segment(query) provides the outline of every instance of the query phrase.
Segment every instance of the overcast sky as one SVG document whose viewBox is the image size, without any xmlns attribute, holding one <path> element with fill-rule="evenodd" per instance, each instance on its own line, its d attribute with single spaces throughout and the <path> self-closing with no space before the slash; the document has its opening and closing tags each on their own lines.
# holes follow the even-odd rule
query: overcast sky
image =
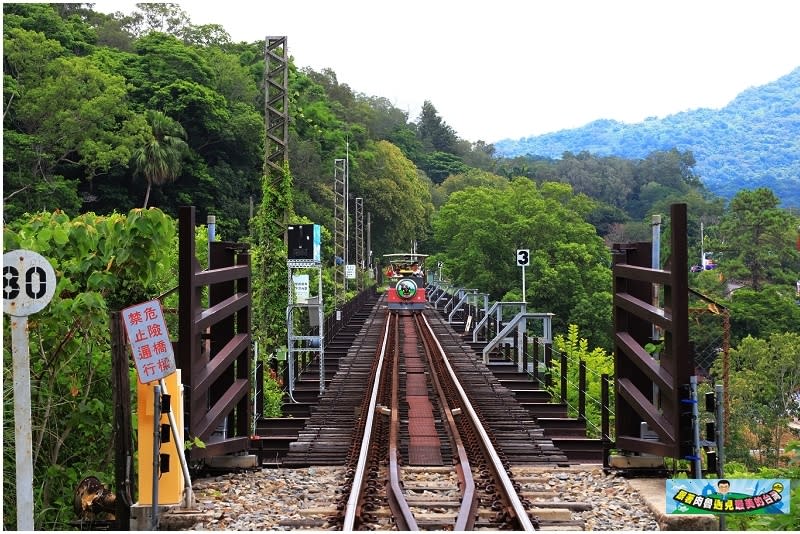
<svg viewBox="0 0 800 534">
<path fill-rule="evenodd" d="M 431 101 L 444 121 L 463 139 L 493 142 L 577 127 L 603 117 L 630 123 L 701 107 L 722 108 L 745 89 L 771 82 L 800 66 L 800 3 L 790 0 L 490 0 L 483 1 L 411 0 L 291 0 L 249 2 L 229 0 L 222 1 L 178 2 L 194 24 L 220 23 L 235 41 L 255 41 L 286 34 L 289 52 L 298 67 L 331 68 L 339 81 L 359 93 L 385 97 L 415 120 L 425 99 Z M 136 2 L 95 1 L 96 11 L 132 13 Z"/>
</svg>

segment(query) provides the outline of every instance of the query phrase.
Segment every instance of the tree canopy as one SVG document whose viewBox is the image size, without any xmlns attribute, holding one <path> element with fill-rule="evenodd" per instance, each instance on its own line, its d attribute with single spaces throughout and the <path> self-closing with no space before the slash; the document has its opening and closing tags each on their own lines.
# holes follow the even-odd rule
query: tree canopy
<svg viewBox="0 0 800 534">
<path fill-rule="evenodd" d="M 565 329 L 569 321 L 576 324 L 593 344 L 609 348 L 611 280 L 609 252 L 593 227 L 584 219 L 595 205 L 587 196 L 574 194 L 568 185 L 548 181 L 540 186 L 524 177 L 511 181 L 507 188 L 470 187 L 453 193 L 435 215 L 433 223 L 437 247 L 436 261 L 442 261 L 447 275 L 457 284 L 468 284 L 490 294 L 492 300 L 501 300 L 507 293 L 521 290 L 521 273 L 515 262 L 515 250 L 524 248 L 531 250 L 531 261 L 526 273 L 526 298 L 533 310 L 555 312 L 554 324 Z"/>
</svg>

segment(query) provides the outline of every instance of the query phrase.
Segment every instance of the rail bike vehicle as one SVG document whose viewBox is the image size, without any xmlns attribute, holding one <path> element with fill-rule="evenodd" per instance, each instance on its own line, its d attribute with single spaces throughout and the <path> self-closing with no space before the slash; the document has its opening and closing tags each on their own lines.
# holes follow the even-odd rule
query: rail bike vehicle
<svg viewBox="0 0 800 534">
<path fill-rule="evenodd" d="M 396 254 L 387 254 L 383 256 L 384 268 L 384 275 L 388 282 L 387 297 L 389 310 L 398 311 L 418 312 L 426 308 L 427 304 L 425 289 L 425 279 L 424 262 L 427 254 L 398 253 Z"/>
</svg>

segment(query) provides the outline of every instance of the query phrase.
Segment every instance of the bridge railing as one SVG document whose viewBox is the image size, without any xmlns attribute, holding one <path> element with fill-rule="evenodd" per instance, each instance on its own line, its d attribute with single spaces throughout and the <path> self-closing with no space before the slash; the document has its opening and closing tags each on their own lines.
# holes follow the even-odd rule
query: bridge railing
<svg viewBox="0 0 800 534">
<path fill-rule="evenodd" d="M 246 245 L 223 242 L 211 242 L 209 252 L 209 269 L 202 269 L 196 257 L 195 244 L 195 207 L 180 207 L 179 218 L 179 300 L 177 358 L 184 385 L 189 436 L 203 440 L 206 444 L 205 448 L 193 448 L 189 454 L 195 459 L 246 451 L 249 443 L 250 341 L 250 266 L 249 253 Z M 209 308 L 203 306 L 203 290 L 208 286 Z M 221 439 L 212 436 L 222 427 Z"/>
</svg>

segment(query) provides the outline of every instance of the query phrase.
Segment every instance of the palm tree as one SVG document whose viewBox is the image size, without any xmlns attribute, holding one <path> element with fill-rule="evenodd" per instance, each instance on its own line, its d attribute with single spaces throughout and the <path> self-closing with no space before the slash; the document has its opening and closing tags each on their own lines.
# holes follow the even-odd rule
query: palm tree
<svg viewBox="0 0 800 534">
<path fill-rule="evenodd" d="M 144 145 L 136 150 L 133 155 L 133 162 L 136 174 L 143 175 L 147 181 L 148 185 L 143 207 L 147 208 L 152 184 L 159 186 L 176 179 L 180 174 L 184 155 L 189 151 L 186 141 L 187 134 L 183 127 L 176 121 L 159 111 L 148 110 L 145 115 L 151 130 L 152 136 Z"/>
</svg>

